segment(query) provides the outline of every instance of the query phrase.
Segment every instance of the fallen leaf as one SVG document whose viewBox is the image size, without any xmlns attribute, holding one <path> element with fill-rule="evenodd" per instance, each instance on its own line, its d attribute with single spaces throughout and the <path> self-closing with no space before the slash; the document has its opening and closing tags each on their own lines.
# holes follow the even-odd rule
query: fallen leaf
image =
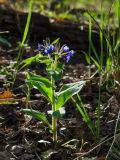
<svg viewBox="0 0 120 160">
<path fill-rule="evenodd" d="M 5 104 L 12 103 L 14 101 L 14 97 L 12 91 L 9 90 L 11 89 L 6 89 L 8 90 L 4 90 L 1 94 L 0 92 L 0 104 Z"/>
</svg>

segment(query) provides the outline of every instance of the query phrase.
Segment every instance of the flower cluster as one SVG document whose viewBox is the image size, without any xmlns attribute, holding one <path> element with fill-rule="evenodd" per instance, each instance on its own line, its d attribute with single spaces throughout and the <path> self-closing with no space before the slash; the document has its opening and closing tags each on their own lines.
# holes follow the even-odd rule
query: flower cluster
<svg viewBox="0 0 120 160">
<path fill-rule="evenodd" d="M 53 52 L 55 48 L 54 45 L 51 45 L 47 47 L 44 51 L 45 54 L 47 55 Z"/>
<path fill-rule="evenodd" d="M 69 50 L 69 48 L 66 44 L 63 48 L 63 52 L 68 54 L 65 56 L 66 62 L 68 62 L 74 54 L 74 51 L 73 50 Z"/>
<path fill-rule="evenodd" d="M 37 51 L 43 51 L 43 53 L 47 55 L 53 52 L 55 48 L 54 45 L 50 45 L 46 47 L 43 45 L 39 43 L 38 42 Z"/>
<path fill-rule="evenodd" d="M 66 45 L 63 46 L 63 48 L 62 46 L 60 50 L 58 50 L 58 55 L 59 53 L 60 57 L 64 57 L 66 62 L 70 62 L 69 61 L 74 54 L 74 51 L 73 50 L 69 50 L 71 49 Z M 57 45 L 53 45 L 53 44 L 45 46 L 39 43 L 38 42 L 37 51 L 42 51 L 43 54 L 48 55 L 56 51 L 57 49 L 56 50 Z"/>
</svg>

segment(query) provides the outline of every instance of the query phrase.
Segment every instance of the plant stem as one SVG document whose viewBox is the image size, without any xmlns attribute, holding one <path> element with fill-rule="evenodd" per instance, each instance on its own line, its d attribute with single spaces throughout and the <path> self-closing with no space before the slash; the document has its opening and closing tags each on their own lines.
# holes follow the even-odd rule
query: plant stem
<svg viewBox="0 0 120 160">
<path fill-rule="evenodd" d="M 101 87 L 100 89 L 101 85 L 101 71 L 99 71 L 99 77 L 100 75 L 99 80 L 99 90 L 98 101 L 98 105 L 97 118 L 97 131 L 96 129 L 97 133 L 97 138 L 99 138 L 100 132 L 101 122 L 101 118 L 100 120 L 101 116 L 101 104 L 100 106 L 101 102 Z"/>
<path fill-rule="evenodd" d="M 56 99 L 55 96 L 56 98 L 55 87 L 55 81 L 53 76 L 51 76 L 52 91 L 52 112 L 53 114 L 56 110 Z M 57 118 L 56 117 L 52 115 L 52 123 L 53 137 L 53 142 L 56 143 L 57 143 Z M 51 67 L 53 71 L 55 70 L 57 62 L 57 59 L 55 59 L 55 61 L 52 65 Z"/>
<path fill-rule="evenodd" d="M 26 109 L 30 108 L 29 107 L 30 94 L 30 89 L 29 85 L 27 85 L 27 89 L 26 100 Z"/>
<path fill-rule="evenodd" d="M 57 141 L 57 117 L 56 119 L 53 115 L 52 118 L 52 123 L 53 137 L 53 142 L 56 143 Z M 53 114 L 56 110 L 55 96 L 54 84 L 55 84 L 53 76 L 51 76 L 52 88 L 52 112 Z"/>
<path fill-rule="evenodd" d="M 89 57 L 90 61 L 89 66 L 89 79 L 91 75 L 91 49 L 92 35 L 92 19 L 89 15 L 89 38 L 88 36 L 89 40 Z"/>
<path fill-rule="evenodd" d="M 57 117 L 56 119 L 53 115 L 52 118 L 52 123 L 53 137 L 53 142 L 56 143 L 57 141 Z M 55 96 L 55 92 L 54 85 L 55 84 L 53 76 L 51 76 L 52 88 L 52 112 L 53 114 L 56 110 Z"/>
</svg>

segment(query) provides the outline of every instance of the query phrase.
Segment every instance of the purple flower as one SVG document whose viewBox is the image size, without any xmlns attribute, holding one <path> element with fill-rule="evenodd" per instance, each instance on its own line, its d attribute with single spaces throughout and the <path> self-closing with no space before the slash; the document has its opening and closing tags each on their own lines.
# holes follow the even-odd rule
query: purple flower
<svg viewBox="0 0 120 160">
<path fill-rule="evenodd" d="M 70 50 L 68 54 L 71 58 L 74 54 L 74 51 L 72 50 L 71 51 Z"/>
<path fill-rule="evenodd" d="M 63 47 L 63 52 L 68 52 L 69 51 L 69 47 L 67 45 Z"/>
<path fill-rule="evenodd" d="M 71 57 L 68 55 L 66 57 L 66 62 L 68 63 Z"/>
</svg>

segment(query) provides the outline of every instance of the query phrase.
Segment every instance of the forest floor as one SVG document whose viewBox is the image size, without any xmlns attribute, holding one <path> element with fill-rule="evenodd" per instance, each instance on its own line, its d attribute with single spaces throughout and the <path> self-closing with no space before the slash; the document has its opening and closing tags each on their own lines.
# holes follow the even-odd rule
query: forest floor
<svg viewBox="0 0 120 160">
<path fill-rule="evenodd" d="M 49 132 L 48 128 L 41 122 L 35 119 L 30 116 L 24 114 L 21 110 L 26 107 L 26 90 L 25 83 L 26 73 L 29 71 L 42 75 L 45 75 L 44 67 L 37 63 L 34 63 L 30 66 L 22 71 L 18 72 L 16 85 L 12 88 L 9 85 L 12 79 L 11 78 L 14 71 L 11 65 L 16 62 L 18 50 L 16 41 L 20 41 L 20 37 L 15 36 L 11 31 L 7 38 L 11 44 L 10 48 L 0 43 L 0 91 L 1 89 L 0 98 L 0 102 L 3 102 L 10 98 L 13 103 L 11 104 L 0 104 L 0 160 L 45 160 L 72 160 L 76 159 L 85 160 L 104 160 L 112 142 L 114 134 L 116 121 L 119 109 L 120 102 L 118 93 L 113 86 L 107 90 L 105 85 L 102 86 L 100 95 L 101 99 L 101 123 L 100 134 L 99 139 L 96 140 L 94 135 L 91 132 L 88 127 L 83 120 L 82 117 L 72 101 L 69 101 L 65 106 L 66 113 L 63 117 L 58 123 L 58 142 L 55 146 L 52 141 L 52 136 Z M 96 128 L 97 119 L 99 92 L 99 73 L 93 74 L 96 72 L 96 68 L 94 64 L 90 66 L 85 62 L 84 54 L 81 55 L 79 52 L 74 55 L 73 59 L 66 65 L 61 83 L 65 83 L 76 82 L 80 80 L 89 80 L 89 67 L 91 68 L 91 76 L 94 75 L 86 84 L 80 93 L 81 98 L 90 117 Z M 48 110 L 50 110 L 50 105 L 41 95 L 37 90 L 32 90 L 29 102 L 29 104 L 33 109 L 41 111 L 43 113 L 47 113 Z M 88 47 L 88 42 L 80 44 L 72 40 L 74 33 L 68 37 L 72 41 L 69 42 L 67 34 L 66 39 L 63 38 L 61 43 L 70 43 L 71 47 L 73 44 L 75 50 L 79 50 L 78 46 L 84 44 L 83 49 Z M 31 49 L 30 52 L 26 52 L 23 58 L 29 57 L 35 53 L 33 51 L 38 41 L 37 39 L 34 43 L 32 38 L 29 45 Z M 65 23 L 63 22 L 59 22 L 59 26 L 61 25 L 64 29 L 63 25 L 68 27 L 69 26 L 70 30 L 73 30 L 73 22 Z M 56 25 L 56 30 L 53 35 L 57 38 L 59 32 L 62 38 L 62 31 L 57 30 L 58 25 Z M 87 37 L 86 30 L 81 31 L 82 35 L 80 37 L 81 41 L 85 39 L 84 35 Z M 116 136 L 116 143 L 120 144 L 120 135 L 119 130 Z M 118 160 L 115 155 L 111 151 L 110 156 L 110 160 Z M 95 39 L 97 37 L 94 37 L 94 41 L 99 41 Z M 104 84 L 104 77 L 102 80 Z M 71 27 L 69 24 L 71 23 Z M 49 31 L 50 34 L 50 28 Z"/>
</svg>

